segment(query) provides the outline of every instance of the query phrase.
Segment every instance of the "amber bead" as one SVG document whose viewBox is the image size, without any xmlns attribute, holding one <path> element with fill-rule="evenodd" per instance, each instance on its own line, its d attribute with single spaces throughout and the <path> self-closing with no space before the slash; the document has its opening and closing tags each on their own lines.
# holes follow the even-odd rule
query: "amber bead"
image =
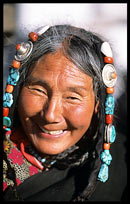
<svg viewBox="0 0 130 204">
<path fill-rule="evenodd" d="M 112 80 L 113 79 L 116 79 L 117 77 L 116 71 L 115 73 L 114 71 L 111 75 Z"/>
<path fill-rule="evenodd" d="M 114 92 L 114 88 L 112 87 L 107 87 L 106 89 L 106 93 L 111 94 L 115 93 Z"/>
<path fill-rule="evenodd" d="M 21 63 L 19 61 L 15 60 L 13 60 L 12 65 L 13 67 L 18 69 L 20 67 Z"/>
<path fill-rule="evenodd" d="M 8 116 L 9 112 L 9 108 L 4 107 L 3 110 L 3 115 L 4 117 Z"/>
<path fill-rule="evenodd" d="M 14 86 L 9 84 L 6 86 L 6 92 L 11 93 L 13 92 Z"/>
<path fill-rule="evenodd" d="M 104 147 L 105 150 L 109 150 L 110 148 L 110 143 L 104 143 L 103 147 Z"/>
<path fill-rule="evenodd" d="M 113 61 L 113 58 L 111 57 L 104 57 L 104 62 L 107 63 L 111 63 L 112 65 Z"/>
<path fill-rule="evenodd" d="M 106 124 L 111 124 L 113 120 L 113 115 L 111 115 L 107 114 L 105 120 Z"/>
<path fill-rule="evenodd" d="M 38 36 L 35 32 L 31 32 L 29 33 L 29 37 L 33 42 L 37 41 L 38 37 Z"/>
</svg>

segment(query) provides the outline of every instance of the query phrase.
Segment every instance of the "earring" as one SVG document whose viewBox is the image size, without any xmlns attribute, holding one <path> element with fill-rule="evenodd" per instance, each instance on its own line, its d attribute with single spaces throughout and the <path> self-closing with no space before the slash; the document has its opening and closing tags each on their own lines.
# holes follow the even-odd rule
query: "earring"
<svg viewBox="0 0 130 204">
<path fill-rule="evenodd" d="M 101 52 L 105 55 L 104 60 L 105 65 L 103 69 L 102 74 L 103 81 L 106 87 L 106 92 L 107 94 L 105 104 L 105 124 L 106 122 L 104 137 L 103 151 L 100 156 L 102 162 L 100 170 L 98 176 L 98 180 L 100 180 L 102 182 L 106 182 L 108 179 L 109 168 L 108 168 L 111 163 L 112 159 L 112 157 L 110 153 L 110 144 L 114 142 L 116 137 L 116 133 L 114 125 L 112 125 L 113 120 L 114 108 L 115 104 L 115 100 L 113 95 L 114 91 L 114 87 L 116 83 L 117 77 L 116 71 L 113 65 L 113 62 L 112 51 L 108 42 L 104 42 L 101 47 Z"/>
</svg>

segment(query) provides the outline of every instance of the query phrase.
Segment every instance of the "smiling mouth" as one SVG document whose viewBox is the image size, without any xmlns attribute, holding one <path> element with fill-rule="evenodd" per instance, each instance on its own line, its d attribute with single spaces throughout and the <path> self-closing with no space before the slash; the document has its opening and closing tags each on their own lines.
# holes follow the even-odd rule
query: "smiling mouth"
<svg viewBox="0 0 130 204">
<path fill-rule="evenodd" d="M 53 130 L 55 131 L 51 130 L 47 130 L 43 128 L 40 128 L 43 132 L 51 135 L 59 135 L 63 133 L 65 131 L 63 130 Z"/>
<path fill-rule="evenodd" d="M 39 127 L 41 131 L 40 135 L 44 138 L 50 139 L 59 138 L 63 137 L 65 135 L 67 135 L 65 134 L 69 131 L 65 130 L 49 130 Z"/>
</svg>

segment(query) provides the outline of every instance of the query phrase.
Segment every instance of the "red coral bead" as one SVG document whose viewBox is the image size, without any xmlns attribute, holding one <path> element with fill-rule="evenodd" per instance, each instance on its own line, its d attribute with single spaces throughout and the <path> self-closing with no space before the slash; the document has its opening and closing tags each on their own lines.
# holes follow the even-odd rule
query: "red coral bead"
<svg viewBox="0 0 130 204">
<path fill-rule="evenodd" d="M 4 117 L 8 116 L 9 112 L 9 108 L 4 107 L 3 110 L 3 115 Z"/>
<path fill-rule="evenodd" d="M 14 86 L 9 84 L 6 86 L 6 92 L 11 93 L 13 92 Z"/>
<path fill-rule="evenodd" d="M 17 44 L 16 46 L 16 50 L 19 50 L 21 48 L 21 44 Z"/>
<path fill-rule="evenodd" d="M 5 135 L 7 135 L 8 136 L 9 134 L 10 136 L 12 131 L 10 130 L 6 132 Z"/>
<path fill-rule="evenodd" d="M 21 65 L 21 63 L 19 61 L 15 60 L 13 60 L 12 65 L 13 67 L 18 69 Z"/>
<path fill-rule="evenodd" d="M 105 120 L 106 124 L 111 124 L 113 120 L 113 115 L 111 115 L 107 114 Z"/>
<path fill-rule="evenodd" d="M 111 94 L 115 93 L 114 92 L 114 88 L 112 87 L 107 87 L 106 89 L 106 93 Z"/>
<path fill-rule="evenodd" d="M 112 65 L 113 61 L 113 58 L 111 57 L 104 57 L 104 62 L 107 63 L 111 63 Z"/>
<path fill-rule="evenodd" d="M 38 37 L 38 36 L 35 32 L 31 32 L 29 33 L 29 37 L 33 42 L 37 41 Z"/>
<path fill-rule="evenodd" d="M 110 148 L 110 143 L 104 143 L 103 147 L 104 147 L 105 150 L 109 150 Z"/>
</svg>

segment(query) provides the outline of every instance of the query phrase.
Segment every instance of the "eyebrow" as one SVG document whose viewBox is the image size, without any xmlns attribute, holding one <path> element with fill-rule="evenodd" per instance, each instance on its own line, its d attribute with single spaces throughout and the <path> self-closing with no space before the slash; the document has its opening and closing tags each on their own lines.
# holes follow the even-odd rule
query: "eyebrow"
<svg viewBox="0 0 130 204">
<path fill-rule="evenodd" d="M 39 85 L 44 87 L 48 89 L 48 90 L 52 88 L 48 85 L 48 83 L 43 79 L 41 79 L 33 77 L 29 77 L 25 83 L 25 85 Z M 82 91 L 87 91 L 87 89 L 83 86 L 75 86 L 69 87 L 68 85 L 67 90 L 73 92 L 78 92 L 79 94 L 79 91 L 84 90 Z"/>
<path fill-rule="evenodd" d="M 67 87 L 68 91 L 74 92 L 78 92 L 82 90 L 84 91 L 88 91 L 87 90 L 86 88 L 82 86 L 77 86 L 79 87 Z"/>
<path fill-rule="evenodd" d="M 41 79 L 33 77 L 29 77 L 25 83 L 25 85 L 38 85 L 43 86 L 49 89 L 50 89 L 50 87 L 47 82 L 43 79 Z"/>
</svg>

